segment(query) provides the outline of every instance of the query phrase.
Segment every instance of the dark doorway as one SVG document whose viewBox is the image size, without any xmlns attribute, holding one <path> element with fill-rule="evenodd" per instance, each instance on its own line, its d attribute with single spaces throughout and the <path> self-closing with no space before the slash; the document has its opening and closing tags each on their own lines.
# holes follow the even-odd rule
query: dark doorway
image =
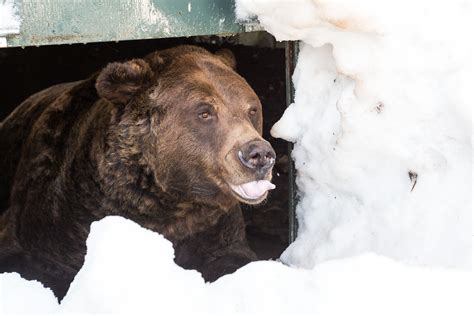
<svg viewBox="0 0 474 316">
<path fill-rule="evenodd" d="M 272 37 L 266 33 L 261 32 L 229 37 L 199 37 L 130 41 L 115 43 L 107 42 L 103 43 L 0 49 L 0 75 L 2 91 L 0 98 L 0 122 L 27 97 L 54 84 L 84 79 L 110 62 L 143 56 L 153 51 L 182 44 L 196 44 L 213 51 L 223 47 L 229 48 L 234 52 L 237 62 L 237 70 L 249 83 L 260 98 L 264 112 L 264 138 L 269 140 L 277 153 L 277 161 L 274 171 L 273 181 L 277 187 L 270 195 L 265 203 L 256 207 L 242 206 L 247 226 L 247 234 L 250 245 L 261 259 L 277 259 L 288 245 L 288 149 L 286 141 L 272 138 L 269 133 L 271 126 L 281 117 L 286 106 L 285 77 L 285 50 L 282 45 L 277 45 Z"/>
</svg>

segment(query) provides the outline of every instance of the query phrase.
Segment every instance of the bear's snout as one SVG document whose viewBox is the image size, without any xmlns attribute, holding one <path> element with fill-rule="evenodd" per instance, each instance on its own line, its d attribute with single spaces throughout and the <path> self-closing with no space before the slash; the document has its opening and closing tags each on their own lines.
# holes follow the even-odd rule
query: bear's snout
<svg viewBox="0 0 474 316">
<path fill-rule="evenodd" d="M 260 175 L 264 175 L 274 165 L 276 156 L 275 152 L 271 146 L 267 141 L 261 140 L 254 140 L 243 144 L 238 152 L 238 156 L 241 163 L 246 167 L 254 171 Z"/>
</svg>

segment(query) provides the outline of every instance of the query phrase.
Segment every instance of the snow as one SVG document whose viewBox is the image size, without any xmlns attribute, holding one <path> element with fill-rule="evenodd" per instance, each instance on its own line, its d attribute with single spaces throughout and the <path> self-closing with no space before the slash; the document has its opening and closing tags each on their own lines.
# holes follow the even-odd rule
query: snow
<svg viewBox="0 0 474 316">
<path fill-rule="evenodd" d="M 108 217 L 92 224 L 85 263 L 60 305 L 54 298 L 52 292 L 34 281 L 27 281 L 13 273 L 0 274 L 0 314 L 25 312 L 70 314 L 97 313 L 161 314 L 356 315 L 473 315 L 472 244 L 472 159 L 473 155 L 471 89 L 473 73 L 471 32 L 473 28 L 472 5 L 469 1 L 396 1 L 342 0 L 270 1 L 238 0 L 236 10 L 240 19 L 257 16 L 262 25 L 280 40 L 301 40 L 301 50 L 293 79 L 296 89 L 295 101 L 272 130 L 273 135 L 296 143 L 293 155 L 298 173 L 299 200 L 297 210 L 299 225 L 298 239 L 282 254 L 281 261 L 254 262 L 211 284 L 204 282 L 199 272 L 185 270 L 174 264 L 172 244 L 159 235 L 120 217 Z M 12 2 L 7 0 L 0 7 L 0 15 Z"/>
<path fill-rule="evenodd" d="M 293 155 L 297 170 L 297 182 L 300 198 L 297 209 L 300 226 L 297 240 L 282 255 L 283 262 L 309 268 L 320 262 L 333 258 L 342 258 L 369 251 L 388 256 L 409 263 L 464 268 L 471 268 L 472 196 L 472 99 L 470 91 L 473 73 L 471 31 L 473 27 L 472 4 L 467 1 L 292 1 L 278 2 L 241 0 L 237 2 L 237 13 L 240 18 L 257 16 L 263 26 L 280 40 L 302 40 L 301 51 L 293 78 L 296 91 L 295 101 L 272 129 L 272 135 L 296 143 Z"/>
<path fill-rule="evenodd" d="M 242 268 L 235 273 L 224 277 L 213 283 L 205 283 L 198 272 L 185 270 L 174 264 L 172 244 L 160 235 L 121 217 L 108 217 L 93 224 L 87 243 L 88 250 L 84 266 L 74 280 L 69 291 L 60 305 L 53 299 L 51 291 L 40 286 L 37 282 L 25 281 L 16 274 L 0 274 L 0 282 L 3 292 L 0 297 L 3 307 L 0 313 L 26 312 L 70 314 L 111 313 L 137 315 L 151 313 L 186 315 L 195 314 L 235 315 L 240 314 L 269 315 L 299 315 L 303 314 L 324 315 L 471 315 L 472 274 L 467 271 L 459 270 L 410 267 L 373 254 L 366 254 L 352 258 L 321 263 L 311 270 L 285 266 L 281 262 L 269 261 L 255 262 Z"/>
<path fill-rule="evenodd" d="M 4 273 L 0 275 L 0 316 L 4 313 L 26 314 L 49 313 L 54 312 L 57 308 L 57 300 L 52 291 L 46 288 L 39 281 L 28 281 L 20 277 L 19 273 Z"/>
<path fill-rule="evenodd" d="M 19 33 L 20 26 L 20 22 L 19 18 L 16 13 L 16 9 L 14 6 L 14 0 L 5 0 L 0 3 L 0 36 L 3 36 L 11 34 L 15 34 Z"/>
</svg>

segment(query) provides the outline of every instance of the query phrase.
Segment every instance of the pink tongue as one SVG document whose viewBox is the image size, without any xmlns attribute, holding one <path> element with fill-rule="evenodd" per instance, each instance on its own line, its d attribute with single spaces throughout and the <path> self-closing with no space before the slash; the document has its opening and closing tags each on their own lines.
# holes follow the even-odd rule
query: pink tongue
<svg viewBox="0 0 474 316">
<path fill-rule="evenodd" d="M 266 191 L 270 190 L 275 189 L 276 186 L 270 182 L 266 180 L 261 180 L 257 181 L 254 181 L 242 184 L 240 186 L 246 195 L 250 198 L 255 199 L 261 197 Z"/>
</svg>

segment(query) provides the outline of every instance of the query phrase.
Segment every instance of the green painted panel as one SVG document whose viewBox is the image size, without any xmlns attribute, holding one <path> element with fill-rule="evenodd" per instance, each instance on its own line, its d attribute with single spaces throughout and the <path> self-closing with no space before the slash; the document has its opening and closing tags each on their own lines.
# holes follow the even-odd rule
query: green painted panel
<svg viewBox="0 0 474 316">
<path fill-rule="evenodd" d="M 15 4 L 21 18 L 20 34 L 7 36 L 7 46 L 22 46 L 109 41 L 116 41 L 138 39 L 175 37 L 201 35 L 238 33 L 245 31 L 245 26 L 235 22 L 234 5 L 234 0 L 192 0 L 186 1 L 176 0 L 16 0 Z"/>
</svg>

